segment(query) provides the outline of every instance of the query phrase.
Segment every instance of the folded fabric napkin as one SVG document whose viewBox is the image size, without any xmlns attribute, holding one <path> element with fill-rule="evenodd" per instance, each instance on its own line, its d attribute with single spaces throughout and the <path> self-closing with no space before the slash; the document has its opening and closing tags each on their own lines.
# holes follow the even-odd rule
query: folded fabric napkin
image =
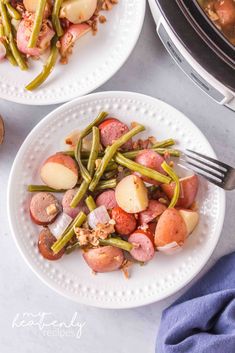
<svg viewBox="0 0 235 353">
<path fill-rule="evenodd" d="M 181 297 L 172 305 L 163 312 L 162 319 L 156 345 L 156 353 L 235 353 L 235 253 L 222 257 L 208 273 L 194 285 Z"/>
</svg>

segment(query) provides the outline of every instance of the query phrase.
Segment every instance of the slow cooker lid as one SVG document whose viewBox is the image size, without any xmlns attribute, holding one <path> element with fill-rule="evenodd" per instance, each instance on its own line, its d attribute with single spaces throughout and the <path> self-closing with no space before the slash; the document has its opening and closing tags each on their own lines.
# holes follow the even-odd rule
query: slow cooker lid
<svg viewBox="0 0 235 353">
<path fill-rule="evenodd" d="M 182 3 L 180 7 L 181 1 L 177 0 L 176 1 L 168 0 L 156 0 L 159 8 L 163 16 L 171 29 L 190 54 L 200 65 L 220 82 L 229 88 L 233 91 L 235 91 L 235 71 L 230 65 L 217 54 L 211 48 L 200 36 L 197 31 L 189 20 L 185 16 L 182 10 Z"/>
</svg>

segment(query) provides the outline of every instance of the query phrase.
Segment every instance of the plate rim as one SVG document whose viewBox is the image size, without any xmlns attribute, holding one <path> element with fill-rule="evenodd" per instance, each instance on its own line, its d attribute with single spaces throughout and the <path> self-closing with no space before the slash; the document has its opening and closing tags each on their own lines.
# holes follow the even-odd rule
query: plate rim
<svg viewBox="0 0 235 353">
<path fill-rule="evenodd" d="M 132 45 L 130 46 L 128 54 L 121 60 L 119 64 L 113 72 L 109 75 L 103 79 L 92 88 L 92 90 L 88 89 L 83 91 L 83 93 L 79 95 L 75 94 L 71 96 L 67 99 L 64 99 L 63 97 L 51 100 L 49 102 L 41 100 L 37 98 L 31 99 L 24 97 L 23 99 L 16 96 L 11 98 L 6 94 L 0 92 L 0 98 L 10 102 L 16 103 L 28 106 L 49 106 L 59 104 L 64 104 L 68 102 L 72 101 L 80 97 L 86 96 L 94 91 L 103 85 L 116 75 L 117 73 L 124 65 L 129 58 L 138 42 L 143 27 L 146 11 L 146 6 L 147 0 L 142 0 L 143 12 L 142 10 L 141 16 L 139 20 L 140 25 L 135 37 L 133 39 Z"/>
<path fill-rule="evenodd" d="M 137 302 L 132 303 L 126 302 L 95 301 L 88 298 L 85 299 L 80 297 L 76 299 L 65 292 L 60 287 L 54 286 L 44 276 L 37 272 L 37 271 L 27 258 L 19 244 L 17 238 L 11 218 L 10 201 L 11 185 L 13 181 L 16 165 L 19 159 L 24 152 L 28 141 L 37 129 L 46 122 L 50 120 L 51 116 L 56 115 L 62 110 L 66 110 L 75 106 L 81 101 L 97 99 L 106 97 L 111 98 L 118 95 L 123 97 L 127 97 L 148 101 L 156 104 L 156 101 L 179 113 L 186 122 L 190 122 L 201 136 L 207 143 L 211 150 L 211 156 L 216 158 L 216 155 L 213 149 L 205 135 L 201 131 L 184 113 L 164 101 L 154 97 L 136 92 L 126 91 L 104 91 L 102 92 L 92 93 L 85 96 L 79 97 L 60 106 L 52 111 L 39 121 L 39 122 L 28 134 L 17 152 L 10 171 L 7 188 L 7 215 L 11 234 L 13 237 L 15 244 L 24 260 L 29 267 L 44 284 L 51 289 L 66 298 L 74 302 L 99 308 L 110 309 L 121 309 L 136 308 L 158 302 L 169 297 L 174 294 L 178 293 L 182 289 L 186 287 L 203 269 L 210 259 L 218 243 L 221 233 L 225 217 L 226 203 L 226 195 L 224 189 L 219 189 L 220 213 L 220 217 L 218 217 L 214 235 L 215 241 L 209 252 L 207 257 L 201 262 L 196 272 L 193 272 L 183 284 L 182 283 L 170 289 L 167 294 L 162 294 L 156 299 L 153 298 L 141 299 Z"/>
</svg>

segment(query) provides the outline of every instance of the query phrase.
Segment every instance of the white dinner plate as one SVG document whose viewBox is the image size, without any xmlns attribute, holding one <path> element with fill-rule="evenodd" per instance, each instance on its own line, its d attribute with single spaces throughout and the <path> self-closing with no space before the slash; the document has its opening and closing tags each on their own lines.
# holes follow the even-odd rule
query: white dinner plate
<svg viewBox="0 0 235 353">
<path fill-rule="evenodd" d="M 49 155 L 62 150 L 64 137 L 73 130 L 85 127 L 102 110 L 108 111 L 113 116 L 129 124 L 134 120 L 146 125 L 145 136 L 155 135 L 158 139 L 174 138 L 177 140 L 179 149 L 188 148 L 202 152 L 210 156 L 215 157 L 213 150 L 204 136 L 194 124 L 180 112 L 163 102 L 153 98 L 135 93 L 123 92 L 102 92 L 79 98 L 62 106 L 51 113 L 40 122 L 31 132 L 21 147 L 13 164 L 8 187 L 8 211 L 11 230 L 20 251 L 27 263 L 42 281 L 59 293 L 78 302 L 99 307 L 112 308 L 125 308 L 139 306 L 160 300 L 176 292 L 188 283 L 202 268 L 210 257 L 218 241 L 223 223 L 225 208 L 225 192 L 200 178 L 200 187 L 197 199 L 200 215 L 200 221 L 198 227 L 188 239 L 182 251 L 172 256 L 156 253 L 154 259 L 144 266 L 134 265 L 131 269 L 131 276 L 129 280 L 125 279 L 121 271 L 103 274 L 92 275 L 90 269 L 84 261 L 79 250 L 54 262 L 47 261 L 38 253 L 37 242 L 40 227 L 32 223 L 29 213 L 29 203 L 32 195 L 26 191 L 27 184 L 40 184 L 39 169 L 42 163 Z"/>
<path fill-rule="evenodd" d="M 144 18 L 146 2 L 145 0 L 119 0 L 119 3 L 110 11 L 103 12 L 107 19 L 106 24 L 99 24 L 99 29 L 96 37 L 89 33 L 77 41 L 73 50 L 73 55 L 71 56 L 67 65 L 57 64 L 54 70 L 44 84 L 36 90 L 31 93 L 23 88 L 41 72 L 43 64 L 41 60 L 37 61 L 30 60 L 30 67 L 28 71 L 22 71 L 18 68 L 12 66 L 6 61 L 0 63 L 0 97 L 18 103 L 34 105 L 44 105 L 55 104 L 71 100 L 79 96 L 85 95 L 99 87 L 114 75 L 124 63 L 132 51 L 136 43 L 142 28 Z"/>
</svg>

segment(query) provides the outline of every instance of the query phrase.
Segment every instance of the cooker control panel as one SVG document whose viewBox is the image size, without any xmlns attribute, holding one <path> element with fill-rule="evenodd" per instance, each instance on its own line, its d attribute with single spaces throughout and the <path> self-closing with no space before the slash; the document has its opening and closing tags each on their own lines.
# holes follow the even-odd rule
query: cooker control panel
<svg viewBox="0 0 235 353">
<path fill-rule="evenodd" d="M 170 54 L 180 67 L 198 86 L 216 101 L 223 104 L 226 99 L 226 97 L 219 91 L 205 80 L 190 64 L 184 57 L 174 43 L 167 32 L 163 24 L 160 22 L 157 29 L 158 33 L 159 36 L 165 47 Z"/>
</svg>

